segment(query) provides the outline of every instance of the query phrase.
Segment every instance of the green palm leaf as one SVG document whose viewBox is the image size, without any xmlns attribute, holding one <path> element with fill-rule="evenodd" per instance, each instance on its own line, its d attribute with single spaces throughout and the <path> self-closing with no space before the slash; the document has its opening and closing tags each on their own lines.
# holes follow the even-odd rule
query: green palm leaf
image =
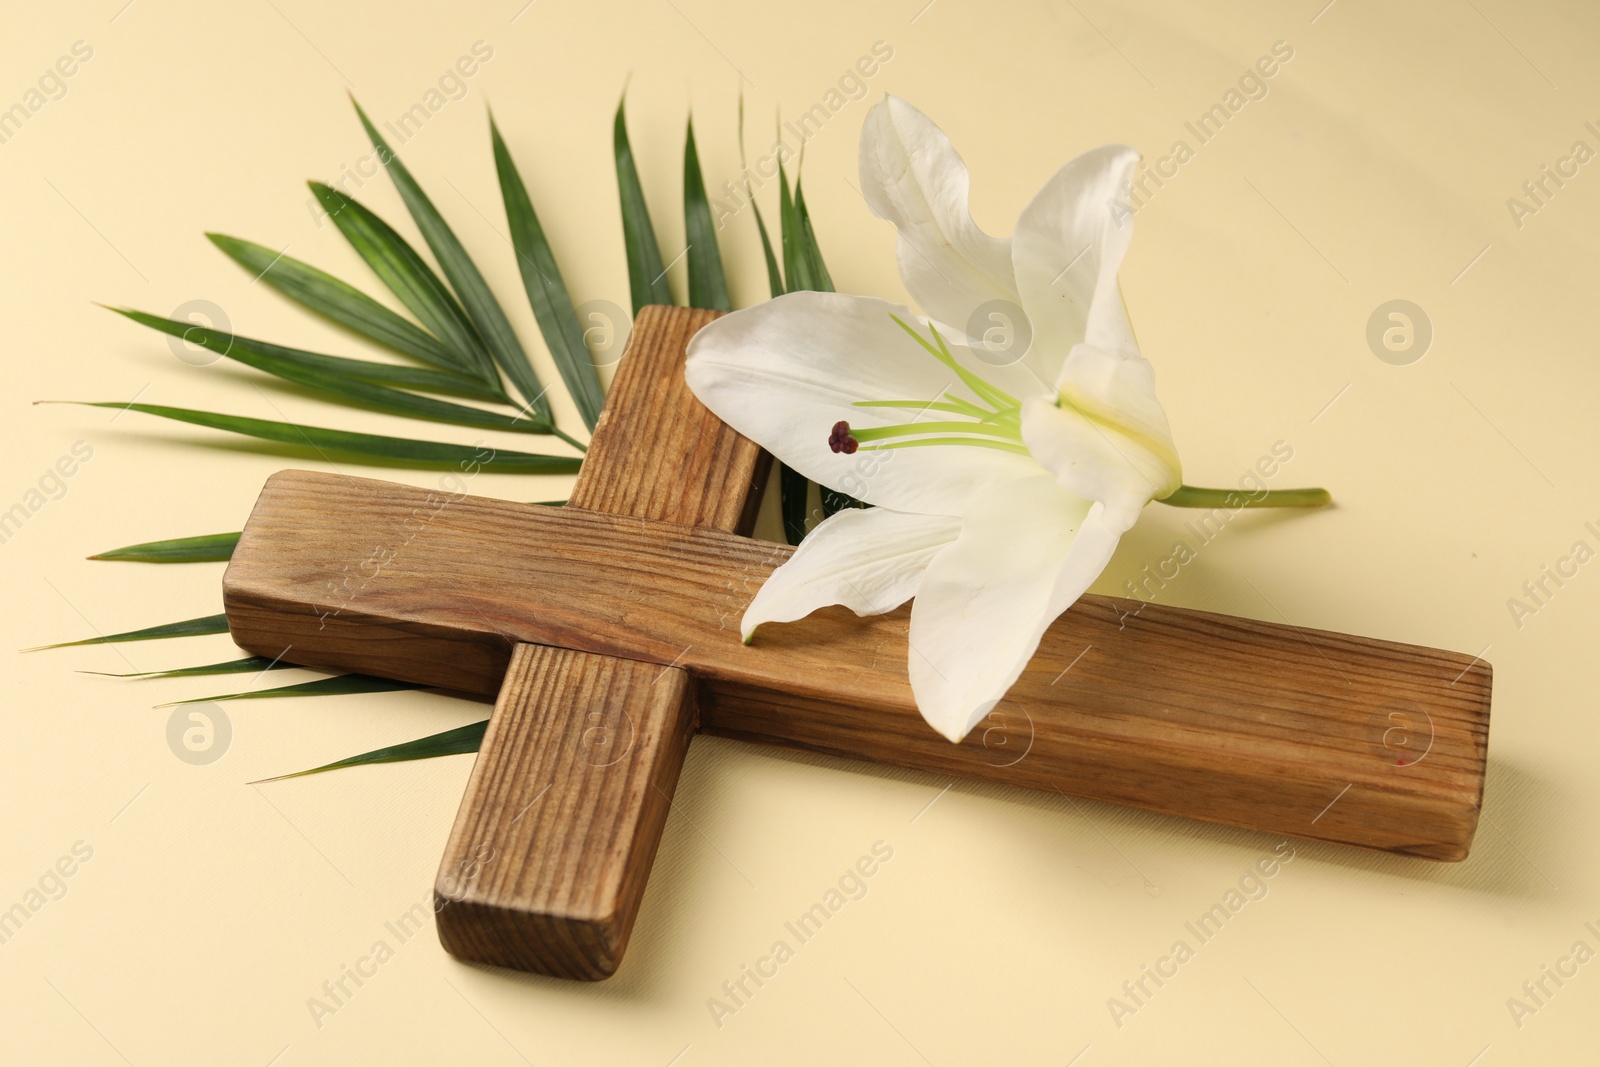
<svg viewBox="0 0 1600 1067">
<path fill-rule="evenodd" d="M 588 429 L 594 429 L 604 402 L 604 394 L 595 365 L 584 340 L 584 334 L 550 247 L 512 158 L 491 116 L 491 140 L 512 242 L 531 308 L 557 368 Z"/>
<path fill-rule="evenodd" d="M 316 373 L 325 378 L 341 379 L 406 389 L 454 393 L 492 402 L 508 399 L 497 383 L 488 386 L 481 380 L 454 370 L 424 368 L 333 356 L 285 347 L 188 322 L 168 319 L 131 309 L 114 307 L 109 309 L 148 327 L 177 337 L 197 346 L 281 377 L 290 377 L 278 369 L 284 366 L 301 368 L 303 373 Z M 311 384 L 301 379 L 290 378 L 305 384 Z"/>
<path fill-rule="evenodd" d="M 108 635 L 57 643 L 24 650 L 35 651 L 67 647 L 217 634 L 228 632 L 226 614 L 217 614 Z"/>
<path fill-rule="evenodd" d="M 636 316 L 643 307 L 651 304 L 668 305 L 673 303 L 655 233 L 649 215 L 626 128 L 625 95 L 617 110 L 613 130 L 613 143 L 630 283 L 632 313 Z"/>
<path fill-rule="evenodd" d="M 168 707 L 182 704 L 287 697 L 364 694 L 418 689 L 426 687 L 413 683 L 358 674 L 345 674 L 268 689 L 184 699 L 161 704 L 156 707 Z"/>
<path fill-rule="evenodd" d="M 471 372 L 476 378 L 478 367 L 449 352 L 435 337 L 375 300 L 346 283 L 302 261 L 255 243 L 209 231 L 205 236 L 223 252 L 259 279 L 298 303 L 396 351 L 435 366 Z"/>
<path fill-rule="evenodd" d="M 785 293 L 784 283 L 768 232 L 758 206 L 752 200 L 751 205 L 761 241 L 768 278 L 770 295 L 773 299 Z"/>
<path fill-rule="evenodd" d="M 503 310 L 460 241 L 361 108 L 352 100 L 359 118 L 397 190 L 476 329 L 495 360 L 533 410 L 549 422 L 550 406 L 527 357 Z"/>
<path fill-rule="evenodd" d="M 384 747 L 314 768 L 261 780 L 265 782 L 277 781 L 355 766 L 424 759 L 455 754 L 476 753 L 480 748 L 488 723 L 486 719 L 481 721 L 395 745 Z"/>
<path fill-rule="evenodd" d="M 450 291 L 414 249 L 393 228 L 359 202 L 317 181 L 308 184 L 344 237 L 384 283 L 442 344 L 454 355 L 462 368 L 476 372 L 485 382 L 500 382 L 489 354 L 465 313 Z"/>
<path fill-rule="evenodd" d="M 780 189 L 780 207 L 779 211 L 780 241 L 786 288 L 787 292 L 792 292 L 815 289 L 809 270 L 803 242 L 803 233 L 784 167 L 780 161 L 779 167 Z"/>
<path fill-rule="evenodd" d="M 780 510 L 786 541 L 791 545 L 799 545 L 807 531 L 810 482 L 805 476 L 787 465 L 780 464 Z"/>
<path fill-rule="evenodd" d="M 484 458 L 482 448 L 322 428 L 143 403 L 59 401 L 97 407 L 130 410 L 279 443 L 309 448 L 323 454 L 372 458 L 395 461 L 417 469 L 461 469 L 460 464 L 472 462 L 500 473 L 571 474 L 579 470 L 581 459 L 493 449 L 489 458 Z"/>
<path fill-rule="evenodd" d="M 684 189 L 689 287 L 689 303 L 691 307 L 731 312 L 732 306 L 705 187 L 691 120 L 687 128 L 684 165 Z"/>
<path fill-rule="evenodd" d="M 297 665 L 280 660 L 270 660 L 264 657 L 248 657 L 194 667 L 155 671 L 121 673 L 86 671 L 80 673 L 128 679 L 156 679 L 207 676 L 241 673 L 261 673 L 269 670 L 294 669 Z"/>
<path fill-rule="evenodd" d="M 240 536 L 239 531 L 146 542 L 109 550 L 87 557 L 94 560 L 107 560 L 161 563 L 178 563 L 224 561 L 230 558 Z"/>
<path fill-rule="evenodd" d="M 806 204 L 800 179 L 797 175 L 794 204 L 795 221 L 799 231 L 799 242 L 811 284 L 807 287 L 826 292 L 835 291 L 831 276 L 825 266 Z"/>
<path fill-rule="evenodd" d="M 178 323 L 130 310 L 113 309 L 142 324 L 213 346 L 231 359 L 343 401 L 390 413 L 452 424 L 523 433 L 555 433 L 552 421 L 542 415 L 509 415 L 419 395 L 372 382 L 355 379 L 335 363 L 326 363 L 300 358 L 308 354 L 284 355 L 287 350 L 272 350 L 276 347 L 244 344 L 226 334 L 191 324 Z M 389 368 L 409 370 L 416 374 L 441 372 L 409 368 Z"/>
<path fill-rule="evenodd" d="M 785 285 L 770 237 L 750 182 L 746 179 L 744 186 L 745 195 L 753 212 L 762 247 L 769 285 L 770 298 L 775 298 L 785 293 Z M 744 115 L 744 100 L 741 92 L 738 108 L 738 140 L 739 156 L 742 172 L 748 174 L 743 137 Z"/>
</svg>

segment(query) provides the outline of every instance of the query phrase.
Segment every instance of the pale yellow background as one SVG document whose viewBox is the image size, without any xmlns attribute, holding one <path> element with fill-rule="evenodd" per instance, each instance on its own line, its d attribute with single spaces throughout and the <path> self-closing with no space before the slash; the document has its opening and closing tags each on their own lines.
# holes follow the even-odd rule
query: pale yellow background
<svg viewBox="0 0 1600 1067">
<path fill-rule="evenodd" d="M 614 981 L 585 986 L 477 970 L 449 960 L 430 932 L 399 945 L 384 926 L 425 898 L 471 762 L 464 757 L 248 787 L 246 782 L 477 719 L 483 707 L 428 694 L 232 704 L 233 746 L 218 763 L 196 768 L 173 757 L 158 702 L 248 686 L 248 677 L 133 684 L 74 672 L 163 668 L 229 657 L 227 638 L 7 655 L 0 767 L 0 909 L 17 901 L 80 840 L 94 855 L 0 952 L 0 1058 L 9 1063 L 935 1063 L 1547 1064 L 1595 1062 L 1600 963 L 1590 963 L 1519 1029 L 1505 1003 L 1600 921 L 1593 652 L 1600 579 L 1586 569 L 1518 629 L 1506 603 L 1600 519 L 1594 314 L 1600 163 L 1585 168 L 1519 230 L 1505 203 L 1600 119 L 1597 13 L 1590 5 L 1473 0 L 1210 5 L 937 1 L 768 5 L 717 0 L 332 4 L 102 0 L 99 4 L 8 4 L 0 47 L 0 106 L 10 106 L 78 39 L 94 56 L 0 153 L 5 373 L 0 509 L 11 506 L 79 438 L 95 456 L 0 552 L 7 592 L 0 647 L 11 649 L 219 611 L 220 564 L 170 569 L 84 562 L 85 554 L 129 541 L 239 528 L 262 478 L 287 463 L 208 432 L 92 408 L 30 407 L 34 399 L 140 400 L 396 432 L 412 424 L 335 409 L 227 363 L 200 370 L 176 360 L 162 339 L 90 306 L 91 299 L 165 313 L 191 298 L 216 301 L 241 333 L 352 354 L 361 346 L 255 284 L 201 238 L 211 228 L 258 240 L 367 284 L 365 271 L 331 227 L 314 225 L 302 180 L 331 177 L 369 151 L 343 94 L 352 89 L 379 120 L 398 117 L 479 39 L 494 57 L 404 150 L 552 377 L 505 242 L 483 111 L 492 102 L 578 299 L 628 299 L 609 147 L 611 109 L 629 75 L 633 137 L 667 255 L 681 248 L 681 124 L 692 106 L 710 186 L 736 175 L 735 102 L 743 76 L 753 155 L 765 151 L 774 115 L 809 108 L 879 39 L 895 50 L 869 88 L 904 95 L 943 124 L 973 169 L 977 218 L 1000 234 L 1050 172 L 1081 149 L 1120 139 L 1156 158 L 1276 40 L 1295 50 L 1269 87 L 1140 212 L 1123 286 L 1194 484 L 1229 484 L 1281 439 L 1295 457 L 1274 483 L 1331 486 L 1336 511 L 1236 522 L 1162 595 L 1165 601 L 1484 654 L 1496 677 L 1488 798 L 1472 859 L 1451 867 L 1310 845 L 1138 1012 L 1117 1026 L 1107 1005 L 1276 843 L 1274 839 L 1062 798 L 798 757 L 710 739 L 694 743 L 628 959 Z M 820 237 L 841 290 L 898 296 L 892 237 L 853 189 L 863 101 L 851 103 L 808 145 L 804 171 Z M 706 1005 L 880 839 L 895 858 L 737 1014 L 717 1026 Z M 1364 340 L 1371 311 L 1396 297 L 1421 304 L 1436 330 L 1431 351 L 1411 367 L 1380 363 Z M 1164 556 L 1185 515 L 1154 507 L 1118 552 L 1103 591 Z M 382 938 L 396 955 L 319 1028 L 306 1001 Z M 740 303 L 765 295 L 753 225 L 742 215 L 723 234 Z M 484 476 L 475 491 L 533 500 L 561 494 L 562 481 Z M 410 234 L 396 195 L 379 179 L 360 195 Z M 470 442 L 476 433 L 438 426 L 427 436 Z"/>
</svg>

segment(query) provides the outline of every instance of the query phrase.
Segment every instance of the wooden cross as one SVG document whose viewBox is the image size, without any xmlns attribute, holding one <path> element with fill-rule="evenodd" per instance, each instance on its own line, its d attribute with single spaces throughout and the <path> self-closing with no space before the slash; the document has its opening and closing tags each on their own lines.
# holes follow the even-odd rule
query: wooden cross
<svg viewBox="0 0 1600 1067">
<path fill-rule="evenodd" d="M 685 344 L 714 313 L 653 307 L 641 312 L 568 506 L 555 508 L 439 493 L 373 480 L 286 470 L 265 485 L 223 580 L 233 639 L 255 654 L 498 697 L 436 881 L 437 924 L 444 947 L 464 959 L 568 978 L 599 980 L 616 970 L 632 927 L 693 731 L 1135 806 L 1245 828 L 1442 860 L 1464 859 L 1476 826 L 1485 770 L 1492 670 L 1483 660 L 1449 652 L 1089 594 L 1054 624 L 1009 697 L 958 746 L 937 735 L 918 715 L 907 680 L 907 609 L 865 619 L 831 608 L 796 623 L 764 627 L 750 647 L 740 643 L 739 615 L 790 548 L 747 538 L 769 457 L 698 404 L 683 380 Z"/>
</svg>

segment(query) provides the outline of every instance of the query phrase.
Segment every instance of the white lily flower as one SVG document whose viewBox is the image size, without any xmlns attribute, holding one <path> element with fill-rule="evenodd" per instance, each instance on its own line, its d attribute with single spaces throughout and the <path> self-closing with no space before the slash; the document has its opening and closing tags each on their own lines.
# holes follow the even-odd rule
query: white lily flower
<svg viewBox="0 0 1600 1067">
<path fill-rule="evenodd" d="M 1135 343 L 1116 280 L 1131 228 L 1116 223 L 1107 207 L 1128 181 L 1138 154 L 1121 145 L 1084 153 L 1055 173 L 1023 211 L 1011 239 L 991 237 L 976 227 L 968 207 L 969 172 L 940 129 L 906 102 L 886 96 L 867 116 L 860 147 L 861 187 L 873 212 L 897 226 L 900 276 L 926 317 L 881 299 L 802 291 L 720 318 L 697 333 L 689 348 L 687 379 L 696 396 L 725 421 L 810 479 L 874 506 L 838 512 L 818 525 L 760 590 L 741 620 L 747 643 L 760 624 L 794 621 L 825 605 L 843 604 L 861 615 L 890 611 L 912 598 L 908 671 L 918 708 L 935 730 L 957 743 L 1000 701 L 1028 663 L 1046 629 L 1098 577 L 1145 504 L 1181 488 L 1179 461 L 1150 367 Z M 1032 344 L 1013 361 L 997 360 L 968 335 L 967 323 L 995 301 L 1021 315 Z"/>
</svg>

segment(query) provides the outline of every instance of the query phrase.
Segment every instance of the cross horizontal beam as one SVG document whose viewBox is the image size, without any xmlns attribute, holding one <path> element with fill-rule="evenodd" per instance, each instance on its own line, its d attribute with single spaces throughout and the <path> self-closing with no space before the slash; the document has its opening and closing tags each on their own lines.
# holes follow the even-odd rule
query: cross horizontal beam
<svg viewBox="0 0 1600 1067">
<path fill-rule="evenodd" d="M 1247 828 L 1446 860 L 1464 858 L 1477 822 L 1486 757 L 1491 670 L 1483 661 L 1450 652 L 1163 606 L 1086 595 L 1049 630 L 1032 662 L 1004 702 L 959 746 L 943 740 L 919 718 L 907 681 L 907 609 L 863 619 L 833 608 L 794 623 L 764 627 L 750 646 L 741 644 L 738 620 L 753 594 L 792 550 L 725 532 L 588 511 L 438 494 L 366 479 L 288 470 L 271 478 L 259 499 L 225 577 L 224 594 L 234 639 L 248 651 L 275 655 L 292 644 L 295 663 L 363 672 L 484 695 L 499 691 L 516 643 L 550 646 L 686 671 L 693 680 L 701 730 L 748 740 L 1110 801 Z M 1410 732 L 1410 749 L 1392 744 L 1399 723 Z"/>
</svg>

